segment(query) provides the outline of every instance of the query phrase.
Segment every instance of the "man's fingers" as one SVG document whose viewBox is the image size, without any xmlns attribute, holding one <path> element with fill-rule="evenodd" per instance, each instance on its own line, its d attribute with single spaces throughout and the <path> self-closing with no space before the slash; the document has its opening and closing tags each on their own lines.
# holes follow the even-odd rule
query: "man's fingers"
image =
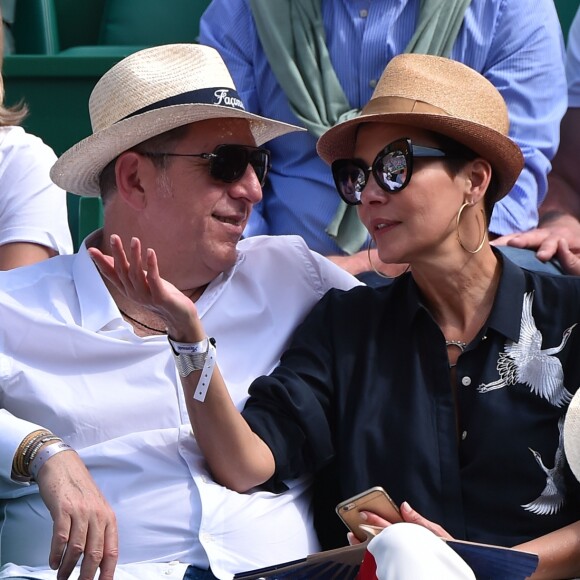
<svg viewBox="0 0 580 580">
<path fill-rule="evenodd" d="M 515 235 L 507 240 L 507 245 L 520 248 L 537 248 L 550 236 L 550 232 L 547 230 L 540 230 L 536 229 L 525 233 Z"/>
<path fill-rule="evenodd" d="M 103 580 L 112 580 L 116 562 L 116 557 L 117 551 L 112 549 L 107 543 L 116 542 L 116 538 L 111 537 L 117 533 L 107 534 L 106 523 L 95 518 L 89 525 L 80 571 L 79 580 L 94 580 L 98 569 L 101 568 L 99 578 Z M 110 559 L 112 554 L 114 554 L 114 558 Z"/>
<path fill-rule="evenodd" d="M 68 579 L 84 553 L 87 539 L 88 523 L 84 517 L 79 518 L 77 517 L 72 520 L 72 524 L 70 530 L 70 536 L 62 560 L 58 569 L 57 580 L 64 580 Z M 92 579 L 95 576 L 93 572 L 93 576 L 87 577 Z"/>
<path fill-rule="evenodd" d="M 56 570 L 60 567 L 68 542 L 70 533 L 71 521 L 70 517 L 64 515 L 54 520 L 53 528 L 53 532 L 49 557 L 49 565 L 51 569 Z"/>
<path fill-rule="evenodd" d="M 545 262 L 552 259 L 557 254 L 559 242 L 559 238 L 551 236 L 545 239 L 540 245 L 536 253 L 537 257 L 541 260 Z"/>
<path fill-rule="evenodd" d="M 103 558 L 100 567 L 100 571 L 99 580 L 113 580 L 115 568 L 118 560 L 118 535 L 116 521 L 108 524 L 104 536 L 104 549 Z"/>
<path fill-rule="evenodd" d="M 578 255 L 570 251 L 569 246 L 566 240 L 561 239 L 558 244 L 558 249 L 557 256 L 565 272 L 572 275 L 580 276 L 580 259 Z"/>
</svg>

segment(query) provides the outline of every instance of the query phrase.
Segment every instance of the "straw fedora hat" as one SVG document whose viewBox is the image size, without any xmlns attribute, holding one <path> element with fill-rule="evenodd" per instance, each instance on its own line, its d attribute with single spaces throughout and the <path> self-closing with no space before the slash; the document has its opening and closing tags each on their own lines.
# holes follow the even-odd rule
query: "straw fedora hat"
<svg viewBox="0 0 580 580">
<path fill-rule="evenodd" d="M 52 181 L 67 191 L 86 196 L 100 196 L 98 181 L 103 168 L 121 153 L 150 138 L 180 126 L 202 120 L 218 118 L 246 119 L 258 146 L 280 135 L 303 129 L 246 112 L 225 63 L 215 49 L 197 44 L 173 44 L 144 49 L 125 58 L 104 74 L 95 86 L 89 98 L 89 111 L 93 133 L 62 154 L 50 171 Z"/>
<path fill-rule="evenodd" d="M 514 184 L 524 165 L 523 155 L 517 144 L 508 137 L 509 123 L 507 107 L 500 93 L 491 83 L 476 71 L 459 62 L 438 56 L 415 54 L 403 54 L 393 58 L 386 67 L 369 102 L 364 107 L 359 116 L 336 125 L 322 135 L 317 144 L 317 150 L 322 159 L 329 163 L 340 158 L 353 157 L 357 130 L 361 124 L 374 122 L 411 125 L 447 136 L 468 147 L 490 162 L 499 182 L 499 192 L 496 200 L 506 195 Z"/>
<path fill-rule="evenodd" d="M 574 396 L 568 407 L 564 424 L 563 433 L 565 454 L 571 469 L 575 476 L 580 482 L 580 389 Z"/>
</svg>

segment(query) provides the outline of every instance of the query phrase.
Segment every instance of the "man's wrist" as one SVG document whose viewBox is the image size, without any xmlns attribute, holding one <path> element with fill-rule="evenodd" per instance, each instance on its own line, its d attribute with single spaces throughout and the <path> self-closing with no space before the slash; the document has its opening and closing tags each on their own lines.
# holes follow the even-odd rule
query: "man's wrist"
<svg viewBox="0 0 580 580">
<path fill-rule="evenodd" d="M 47 445 L 42 448 L 31 463 L 29 469 L 30 475 L 33 481 L 37 481 L 39 472 L 49 459 L 55 455 L 63 451 L 74 450 L 70 445 L 61 440 L 54 442 Z"/>
</svg>

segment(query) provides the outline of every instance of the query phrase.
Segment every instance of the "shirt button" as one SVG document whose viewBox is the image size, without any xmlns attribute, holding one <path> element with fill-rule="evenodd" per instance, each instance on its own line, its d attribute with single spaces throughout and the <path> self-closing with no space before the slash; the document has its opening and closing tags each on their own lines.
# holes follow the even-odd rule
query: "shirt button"
<svg viewBox="0 0 580 580">
<path fill-rule="evenodd" d="M 461 381 L 463 386 L 467 386 L 471 385 L 471 378 L 467 376 L 464 376 Z"/>
<path fill-rule="evenodd" d="M 463 431 L 461 435 L 461 439 L 464 440 L 466 439 L 467 435 L 467 431 Z"/>
<path fill-rule="evenodd" d="M 212 535 L 211 534 L 206 532 L 202 532 L 199 536 L 201 541 L 203 542 L 207 542 L 208 543 L 213 541 Z"/>
<path fill-rule="evenodd" d="M 371 88 L 375 88 L 377 84 L 377 80 L 376 79 L 372 79 L 369 81 L 369 85 Z"/>
<path fill-rule="evenodd" d="M 359 12 L 359 16 L 362 18 L 366 18 L 368 15 L 368 10 L 364 9 L 361 9 Z"/>
<path fill-rule="evenodd" d="M 165 569 L 164 574 L 168 576 L 173 574 L 173 573 L 175 570 L 175 566 L 179 564 L 179 561 L 172 561 L 167 564 L 171 567 Z M 171 568 L 172 566 L 173 568 L 173 569 Z"/>
</svg>

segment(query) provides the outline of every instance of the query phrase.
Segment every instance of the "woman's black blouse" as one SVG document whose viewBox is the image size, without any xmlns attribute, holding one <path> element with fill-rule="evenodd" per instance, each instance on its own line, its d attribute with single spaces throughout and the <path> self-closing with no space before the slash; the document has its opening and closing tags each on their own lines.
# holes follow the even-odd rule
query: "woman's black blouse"
<svg viewBox="0 0 580 580">
<path fill-rule="evenodd" d="M 562 424 L 570 397 L 580 384 L 580 277 L 542 275 L 522 269 L 503 257 L 503 269 L 497 294 L 488 322 L 457 361 L 455 396 L 452 390 L 445 338 L 424 305 L 410 273 L 381 289 L 358 287 L 348 291 L 331 290 L 313 310 L 297 331 L 279 366 L 270 376 L 258 378 L 251 386 L 250 396 L 243 413 L 252 428 L 270 447 L 276 460 L 276 473 L 266 486 L 280 492 L 286 480 L 308 473 L 315 473 L 315 509 L 318 531 L 325 548 L 345 542 L 345 530 L 333 509 L 335 503 L 370 487 L 381 484 L 398 504 L 404 501 L 457 538 L 511 546 L 549 532 L 580 519 L 580 488 L 563 457 Z M 532 318 L 526 315 L 525 303 L 531 304 Z"/>
</svg>

